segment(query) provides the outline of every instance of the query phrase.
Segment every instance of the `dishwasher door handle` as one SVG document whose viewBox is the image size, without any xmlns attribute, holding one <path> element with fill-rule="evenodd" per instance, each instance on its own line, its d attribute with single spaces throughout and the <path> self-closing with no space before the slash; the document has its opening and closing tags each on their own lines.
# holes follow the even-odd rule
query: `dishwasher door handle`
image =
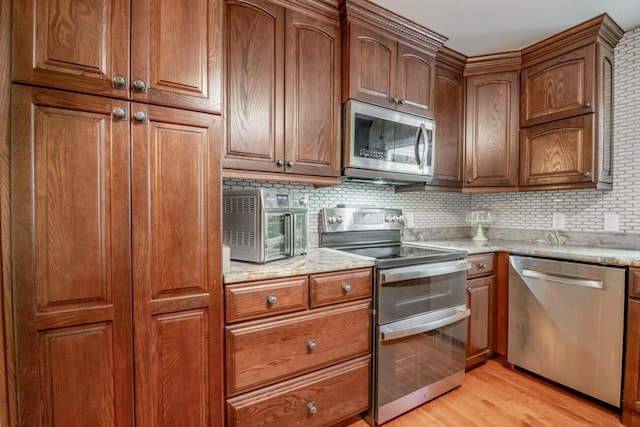
<svg viewBox="0 0 640 427">
<path fill-rule="evenodd" d="M 599 289 L 603 289 L 603 280 L 578 278 L 571 276 L 559 275 L 540 271 L 526 268 L 522 268 L 522 276 L 537 279 L 548 280 L 565 284 Z"/>
<path fill-rule="evenodd" d="M 409 327 L 397 329 L 389 326 L 384 326 L 380 327 L 380 342 L 386 342 L 431 331 L 440 328 L 450 325 L 466 318 L 470 315 L 470 309 L 465 308 L 463 309 L 456 309 L 453 315 L 421 324 L 416 325 L 412 325 Z"/>
</svg>

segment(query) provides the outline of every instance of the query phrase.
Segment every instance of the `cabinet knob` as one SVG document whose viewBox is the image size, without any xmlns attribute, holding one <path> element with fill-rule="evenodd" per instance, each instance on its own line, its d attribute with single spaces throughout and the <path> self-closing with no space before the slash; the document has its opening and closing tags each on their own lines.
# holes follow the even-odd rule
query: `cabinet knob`
<svg viewBox="0 0 640 427">
<path fill-rule="evenodd" d="M 127 118 L 127 114 L 125 109 L 120 107 L 116 107 L 115 109 L 114 107 L 112 114 L 113 114 L 113 118 L 117 120 L 126 120 Z"/>
<path fill-rule="evenodd" d="M 398 104 L 403 105 L 404 105 L 406 101 L 403 99 L 399 99 L 398 102 Z"/>
<path fill-rule="evenodd" d="M 114 87 L 120 89 L 125 89 L 127 85 L 127 79 L 123 76 L 118 74 L 114 76 L 112 80 L 113 84 Z"/>
<path fill-rule="evenodd" d="M 147 121 L 147 115 L 145 112 L 141 111 L 136 111 L 134 114 L 134 120 L 139 123 L 146 123 Z"/>
<path fill-rule="evenodd" d="M 133 87 L 134 91 L 139 92 L 146 92 L 147 90 L 147 85 L 145 81 L 140 79 L 136 79 L 133 83 Z"/>
<path fill-rule="evenodd" d="M 307 349 L 310 350 L 315 350 L 316 348 L 316 344 L 315 340 L 311 339 L 309 340 L 307 340 Z"/>
<path fill-rule="evenodd" d="M 389 101 L 395 104 L 398 104 L 399 103 L 399 99 L 397 97 L 393 97 L 389 99 Z"/>
<path fill-rule="evenodd" d="M 592 107 L 592 103 L 591 101 L 587 101 L 584 103 L 584 107 L 586 108 L 590 108 Z"/>
<path fill-rule="evenodd" d="M 466 290 L 469 294 L 471 291 L 471 287 L 467 287 Z"/>
<path fill-rule="evenodd" d="M 275 294 L 268 294 L 266 298 L 268 304 L 271 305 L 275 304 L 277 302 L 277 298 Z"/>
<path fill-rule="evenodd" d="M 584 177 L 591 177 L 591 173 L 590 171 L 586 171 L 583 173 Z"/>
<path fill-rule="evenodd" d="M 486 264 L 482 263 L 477 263 L 477 268 L 482 270 L 486 269 Z"/>
<path fill-rule="evenodd" d="M 295 161 L 290 160 L 288 161 L 287 162 L 287 167 L 289 167 L 289 168 L 293 167 L 295 163 L 293 162 Z"/>
<path fill-rule="evenodd" d="M 345 293 L 346 293 L 350 292 L 352 288 L 351 288 L 350 284 L 346 283 L 343 283 L 341 286 L 342 291 Z"/>
<path fill-rule="evenodd" d="M 276 162 L 277 167 L 283 167 L 284 165 L 284 161 L 282 159 L 278 159 Z"/>
<path fill-rule="evenodd" d="M 473 181 L 469 178 L 467 178 L 466 181 L 467 184 L 469 184 Z"/>
<path fill-rule="evenodd" d="M 317 413 L 317 409 L 315 405 L 315 402 L 310 402 L 306 404 L 307 410 L 309 414 L 313 415 Z"/>
</svg>

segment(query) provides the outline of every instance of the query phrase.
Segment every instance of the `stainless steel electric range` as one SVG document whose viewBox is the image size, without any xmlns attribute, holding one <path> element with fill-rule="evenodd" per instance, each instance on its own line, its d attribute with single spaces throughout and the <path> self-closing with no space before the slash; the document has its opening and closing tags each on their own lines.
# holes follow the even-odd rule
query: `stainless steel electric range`
<svg viewBox="0 0 640 427">
<path fill-rule="evenodd" d="M 438 396 L 460 385 L 464 377 L 468 309 L 466 305 L 466 271 L 468 267 L 465 252 L 449 250 L 402 242 L 401 237 L 405 219 L 400 209 L 392 209 L 340 206 L 336 208 L 322 209 L 320 215 L 320 246 L 331 248 L 375 258 L 373 318 L 375 326 L 373 340 L 372 407 L 366 419 L 372 424 L 381 424 Z"/>
</svg>

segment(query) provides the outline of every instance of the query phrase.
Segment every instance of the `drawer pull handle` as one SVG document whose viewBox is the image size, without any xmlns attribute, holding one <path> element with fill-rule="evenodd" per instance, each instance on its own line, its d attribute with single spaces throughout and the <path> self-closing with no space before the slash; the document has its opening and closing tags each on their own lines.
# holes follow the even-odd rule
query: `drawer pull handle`
<svg viewBox="0 0 640 427">
<path fill-rule="evenodd" d="M 316 344 L 315 340 L 314 340 L 310 339 L 312 340 L 307 340 L 307 349 L 311 351 L 316 349 Z"/>
<path fill-rule="evenodd" d="M 341 286 L 342 291 L 345 293 L 346 293 L 350 292 L 352 288 L 351 288 L 350 284 L 346 283 L 343 283 Z"/>
<path fill-rule="evenodd" d="M 306 404 L 307 410 L 309 414 L 313 415 L 317 413 L 317 407 L 315 406 L 315 402 L 310 402 Z"/>
<path fill-rule="evenodd" d="M 276 303 L 277 302 L 277 298 L 276 295 L 272 294 L 268 294 L 266 298 L 269 305 L 272 305 Z"/>
<path fill-rule="evenodd" d="M 484 263 L 478 263 L 477 266 L 477 268 L 482 270 L 486 269 L 486 264 Z"/>
</svg>

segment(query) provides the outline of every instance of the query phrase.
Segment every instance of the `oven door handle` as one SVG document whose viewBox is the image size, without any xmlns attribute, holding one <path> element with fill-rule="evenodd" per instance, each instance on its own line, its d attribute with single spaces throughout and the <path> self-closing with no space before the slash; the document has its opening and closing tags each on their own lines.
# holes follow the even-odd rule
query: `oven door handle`
<svg viewBox="0 0 640 427">
<path fill-rule="evenodd" d="M 466 271 L 469 267 L 467 260 L 457 260 L 448 262 L 429 264 L 420 264 L 411 266 L 387 269 L 380 270 L 379 277 L 379 282 L 381 285 L 408 280 L 432 277 L 453 273 Z"/>
<path fill-rule="evenodd" d="M 454 314 L 447 317 L 408 327 L 396 329 L 389 325 L 380 327 L 380 342 L 386 342 L 419 334 L 427 332 L 453 324 L 470 316 L 470 308 L 456 308 Z"/>
</svg>

